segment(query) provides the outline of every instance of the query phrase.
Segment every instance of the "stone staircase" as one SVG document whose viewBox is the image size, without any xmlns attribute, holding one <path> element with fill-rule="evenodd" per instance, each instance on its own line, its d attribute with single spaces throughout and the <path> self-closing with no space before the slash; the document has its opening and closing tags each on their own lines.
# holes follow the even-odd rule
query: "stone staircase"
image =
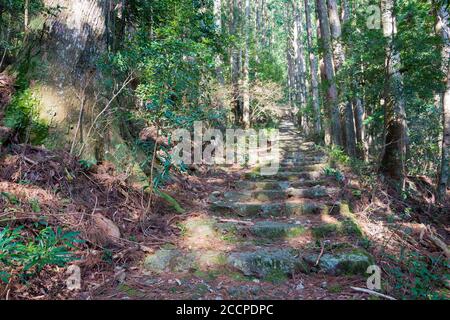
<svg viewBox="0 0 450 320">
<path fill-rule="evenodd" d="M 235 181 L 233 190 L 213 192 L 210 198 L 210 211 L 208 215 L 202 215 L 190 218 L 180 224 L 182 239 L 178 245 L 165 247 L 146 258 L 144 265 L 148 271 L 159 274 L 168 272 L 190 274 L 207 273 L 220 274 L 252 281 L 256 278 L 263 281 L 286 281 L 291 277 L 299 273 L 309 274 L 322 273 L 333 276 L 350 275 L 364 275 L 369 265 L 373 264 L 373 259 L 361 246 L 364 242 L 364 236 L 355 217 L 350 211 L 348 205 L 339 198 L 340 190 L 338 182 L 326 176 L 324 170 L 328 162 L 326 154 L 313 143 L 304 140 L 292 121 L 287 116 L 280 125 L 280 138 L 281 160 L 279 172 L 272 176 L 262 176 L 254 169 L 242 175 L 242 180 Z"/>
</svg>

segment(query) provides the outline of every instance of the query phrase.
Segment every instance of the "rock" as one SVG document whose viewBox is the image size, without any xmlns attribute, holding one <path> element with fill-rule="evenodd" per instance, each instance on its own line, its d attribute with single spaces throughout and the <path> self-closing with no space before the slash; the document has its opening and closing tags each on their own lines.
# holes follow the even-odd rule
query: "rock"
<svg viewBox="0 0 450 320">
<path fill-rule="evenodd" d="M 227 201 L 218 201 L 211 204 L 211 209 L 216 212 L 226 214 L 237 214 L 241 216 L 247 217 L 258 216 L 279 216 L 284 214 L 284 203 L 243 203 Z"/>
<path fill-rule="evenodd" d="M 306 189 L 301 189 L 289 188 L 286 193 L 290 196 L 295 197 L 315 198 L 321 198 L 330 197 L 338 192 L 338 189 L 332 188 L 326 188 L 318 186 L 315 187 Z"/>
<path fill-rule="evenodd" d="M 287 203 L 286 204 L 286 215 L 289 216 L 297 216 L 302 215 L 315 214 L 319 215 L 320 214 L 325 213 L 328 211 L 327 207 L 323 205 L 310 202 L 301 203 L 289 202 Z"/>
<path fill-rule="evenodd" d="M 207 270 L 219 267 L 226 263 L 226 259 L 221 252 L 209 251 L 186 252 L 176 249 L 160 249 L 155 253 L 147 256 L 144 261 L 144 268 L 148 271 L 160 274 L 166 272 L 184 273 L 196 270 Z"/>
<path fill-rule="evenodd" d="M 116 240 L 120 238 L 121 238 L 121 234 L 120 230 L 115 223 L 111 220 L 100 214 L 94 214 L 93 217 L 96 227 L 101 231 L 102 235 L 103 235 L 112 240 Z"/>
<path fill-rule="evenodd" d="M 373 264 L 373 258 L 366 252 L 362 250 L 354 250 L 349 252 L 343 252 L 335 254 L 331 254 L 327 253 L 322 256 L 320 260 L 319 266 L 320 270 L 328 274 L 333 275 L 364 275 L 368 267 Z M 308 255 L 304 257 L 305 260 L 309 265 L 314 266 L 318 258 L 317 253 L 312 255 Z"/>
<path fill-rule="evenodd" d="M 258 278 L 264 278 L 283 277 L 290 276 L 299 271 L 305 270 L 303 261 L 295 250 L 283 249 L 268 250 L 266 249 L 262 249 L 251 252 L 232 253 L 228 258 L 228 262 L 230 266 L 240 271 L 247 276 L 254 276 Z"/>
<path fill-rule="evenodd" d="M 147 256 L 144 262 L 145 269 L 152 272 L 161 273 L 165 272 L 170 270 L 171 263 L 174 258 L 181 253 L 177 250 L 161 249 L 154 254 Z"/>
<path fill-rule="evenodd" d="M 306 231 L 304 227 L 300 225 L 294 224 L 285 223 L 281 223 L 273 221 L 261 221 L 263 222 L 258 222 L 253 225 L 250 230 L 255 236 L 267 238 L 271 239 L 287 237 L 285 238 L 295 237 L 305 232 Z"/>
<path fill-rule="evenodd" d="M 304 290 L 305 288 L 304 284 L 301 282 L 298 284 L 297 284 L 295 289 L 300 292 Z"/>
</svg>

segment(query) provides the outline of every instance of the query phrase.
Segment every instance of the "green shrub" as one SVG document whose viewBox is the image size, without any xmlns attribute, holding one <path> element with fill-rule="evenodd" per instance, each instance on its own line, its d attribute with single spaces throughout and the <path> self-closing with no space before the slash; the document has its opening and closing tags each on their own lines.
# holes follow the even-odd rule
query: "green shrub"
<svg viewBox="0 0 450 320">
<path fill-rule="evenodd" d="M 342 182 L 346 179 L 345 178 L 344 174 L 340 171 L 336 169 L 330 167 L 326 167 L 325 169 L 324 167 L 324 174 L 328 177 L 333 177 L 336 181 L 341 182 Z"/>
<path fill-rule="evenodd" d="M 77 259 L 70 251 L 76 243 L 82 242 L 78 237 L 78 233 L 74 232 L 63 233 L 60 228 L 54 229 L 49 226 L 39 231 L 37 235 L 31 238 L 23 236 L 24 228 L 22 227 L 11 229 L 8 226 L 0 231 L 0 281 L 8 282 L 12 274 L 18 274 L 21 279 L 26 279 L 41 272 L 45 266 L 50 265 L 63 266 L 72 261 Z"/>
<path fill-rule="evenodd" d="M 449 279 L 448 269 L 450 264 L 444 258 L 432 259 L 430 266 L 426 258 L 417 253 L 411 253 L 407 254 L 403 253 L 398 257 L 390 256 L 391 259 L 395 261 L 395 265 L 387 270 L 390 275 L 393 276 L 394 290 L 405 299 L 409 299 L 418 300 L 418 299 L 435 300 L 445 299 L 444 295 L 439 293 L 437 289 L 443 285 L 442 283 L 443 279 Z"/>
<path fill-rule="evenodd" d="M 33 144 L 42 144 L 46 137 L 47 139 L 49 126 L 43 120 L 39 118 L 39 114 L 38 110 L 39 100 L 34 97 L 32 92 L 29 88 L 19 92 L 18 92 L 13 98 L 5 113 L 4 125 L 18 132 L 21 140 L 25 142 L 29 142 Z"/>
</svg>

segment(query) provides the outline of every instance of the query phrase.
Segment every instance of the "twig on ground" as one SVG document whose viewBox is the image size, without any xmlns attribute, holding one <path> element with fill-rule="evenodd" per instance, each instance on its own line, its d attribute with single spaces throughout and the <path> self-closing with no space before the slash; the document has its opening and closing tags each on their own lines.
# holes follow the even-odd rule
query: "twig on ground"
<svg viewBox="0 0 450 320">
<path fill-rule="evenodd" d="M 325 248 L 325 244 L 326 243 L 322 242 L 321 247 L 321 251 L 319 255 L 315 264 L 315 266 L 318 266 L 322 257 L 324 253 Z"/>
</svg>

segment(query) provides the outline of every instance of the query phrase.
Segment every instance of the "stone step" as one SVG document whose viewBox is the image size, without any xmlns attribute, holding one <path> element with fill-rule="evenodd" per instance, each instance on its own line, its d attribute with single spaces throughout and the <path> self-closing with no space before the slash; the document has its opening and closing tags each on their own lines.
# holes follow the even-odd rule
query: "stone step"
<svg viewBox="0 0 450 320">
<path fill-rule="evenodd" d="M 340 209 L 340 206 L 333 203 L 322 203 L 304 200 L 303 201 L 295 200 L 288 200 L 280 202 L 265 203 L 261 202 L 233 202 L 220 200 L 211 203 L 211 211 L 216 214 L 227 215 L 236 215 L 249 218 L 254 217 L 292 217 L 313 214 L 317 214 L 317 215 L 330 213 L 337 214 Z"/>
<path fill-rule="evenodd" d="M 338 193 L 340 189 L 317 186 L 312 188 L 304 188 L 300 189 L 291 187 L 286 189 L 254 191 L 255 190 L 245 190 L 226 192 L 221 199 L 215 195 L 213 201 L 222 200 L 229 202 L 247 202 L 256 201 L 265 202 L 292 199 L 315 199 L 330 198 Z"/>
<path fill-rule="evenodd" d="M 328 163 L 328 159 L 324 157 L 306 157 L 306 158 L 298 160 L 283 159 L 280 161 L 280 165 L 283 166 L 298 166 L 300 167 L 306 165 L 318 165 L 322 164 L 324 165 Z"/>
<path fill-rule="evenodd" d="M 146 271 L 155 274 L 164 274 L 170 272 L 182 274 L 193 273 L 200 271 L 213 271 L 231 276 L 234 272 L 238 272 L 248 277 L 260 279 L 273 282 L 284 281 L 288 278 L 300 273 L 320 272 L 335 276 L 340 275 L 364 275 L 368 267 L 374 263 L 374 259 L 365 250 L 347 248 L 331 253 L 327 252 L 321 255 L 316 251 L 309 252 L 290 247 L 284 248 L 273 247 L 256 247 L 248 250 L 231 252 L 213 251 L 185 251 L 177 248 L 169 249 L 161 249 L 152 254 L 146 255 L 143 266 Z"/>
<path fill-rule="evenodd" d="M 303 225 L 299 223 L 294 223 L 280 222 L 269 220 L 263 221 L 258 221 L 248 228 L 250 232 L 253 236 L 269 240 L 292 238 L 305 234 L 309 229 Z"/>
<path fill-rule="evenodd" d="M 314 187 L 328 184 L 326 180 L 312 180 L 292 182 L 272 180 L 260 181 L 261 182 L 255 181 L 247 181 L 239 181 L 235 183 L 235 187 L 239 190 L 285 190 L 289 188 L 297 188 Z"/>
<path fill-rule="evenodd" d="M 269 175 L 262 175 L 255 173 L 249 173 L 245 175 L 245 178 L 252 181 L 271 180 L 275 180 L 293 182 L 301 180 L 313 180 L 317 179 L 324 178 L 325 175 L 323 171 L 306 171 L 304 172 L 279 172 L 275 174 Z"/>
<path fill-rule="evenodd" d="M 311 163 L 300 164 L 280 163 L 279 165 L 278 172 L 283 172 L 295 174 L 307 172 L 312 171 L 318 171 L 322 172 L 327 166 L 327 164 L 322 162 L 323 163 L 316 163 Z M 246 174 L 247 177 L 252 177 L 256 174 L 260 174 L 261 172 L 261 168 L 266 168 L 263 166 L 261 167 L 256 167 Z"/>
<path fill-rule="evenodd" d="M 308 162 L 302 161 L 302 162 L 298 164 L 286 163 L 287 162 L 280 163 L 281 168 L 280 171 L 292 171 L 296 172 L 315 171 L 323 171 L 327 166 L 327 164 L 323 162 L 315 163 L 317 162 Z"/>
</svg>

